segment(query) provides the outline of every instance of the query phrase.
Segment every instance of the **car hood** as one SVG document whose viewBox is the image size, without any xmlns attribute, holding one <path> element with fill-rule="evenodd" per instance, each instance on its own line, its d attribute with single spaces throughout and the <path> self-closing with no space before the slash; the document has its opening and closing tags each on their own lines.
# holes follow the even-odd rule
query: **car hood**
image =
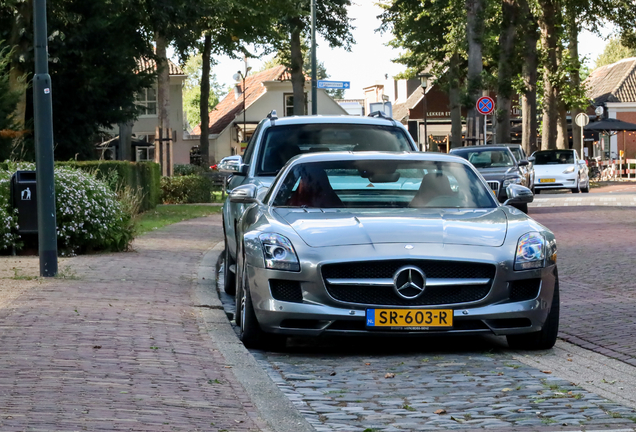
<svg viewBox="0 0 636 432">
<path fill-rule="evenodd" d="M 371 210 L 349 209 L 320 209 L 276 208 L 273 212 L 288 223 L 310 247 L 319 247 L 389 243 L 430 243 L 497 247 L 503 244 L 507 231 L 507 218 L 502 208 L 484 209 L 375 209 Z"/>
<path fill-rule="evenodd" d="M 500 179 L 508 175 L 518 174 L 519 170 L 513 166 L 511 167 L 506 167 L 484 168 L 479 168 L 478 170 L 486 180 L 491 180 Z"/>
</svg>

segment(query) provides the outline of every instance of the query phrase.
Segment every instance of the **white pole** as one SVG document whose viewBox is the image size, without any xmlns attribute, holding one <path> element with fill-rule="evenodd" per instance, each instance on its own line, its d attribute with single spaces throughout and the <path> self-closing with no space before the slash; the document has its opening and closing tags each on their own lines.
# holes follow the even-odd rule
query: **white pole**
<svg viewBox="0 0 636 432">
<path fill-rule="evenodd" d="M 484 138 L 483 144 L 486 145 L 487 140 L 486 136 L 487 130 L 487 115 L 484 115 Z"/>
</svg>

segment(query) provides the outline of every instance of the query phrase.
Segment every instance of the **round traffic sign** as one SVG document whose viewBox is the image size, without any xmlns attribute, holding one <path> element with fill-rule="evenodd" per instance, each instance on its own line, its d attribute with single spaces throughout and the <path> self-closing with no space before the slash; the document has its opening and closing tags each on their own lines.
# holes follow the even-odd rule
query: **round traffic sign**
<svg viewBox="0 0 636 432">
<path fill-rule="evenodd" d="M 476 108 L 479 113 L 485 115 L 489 115 L 495 110 L 495 105 L 494 101 L 491 97 L 487 96 L 482 96 L 484 97 L 479 98 L 476 104 Z"/>
<path fill-rule="evenodd" d="M 582 127 L 586 126 L 589 122 L 589 116 L 585 113 L 579 113 L 575 118 L 575 120 L 576 124 L 580 127 Z"/>
</svg>

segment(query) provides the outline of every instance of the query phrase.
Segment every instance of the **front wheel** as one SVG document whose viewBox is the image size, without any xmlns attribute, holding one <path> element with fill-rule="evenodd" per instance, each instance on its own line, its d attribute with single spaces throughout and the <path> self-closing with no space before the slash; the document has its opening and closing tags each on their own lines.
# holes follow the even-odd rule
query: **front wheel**
<svg viewBox="0 0 636 432">
<path fill-rule="evenodd" d="M 560 310 L 559 281 L 558 282 L 558 272 L 556 275 L 554 292 L 550 311 L 542 328 L 540 331 L 526 334 L 508 335 L 506 337 L 509 347 L 514 349 L 539 350 L 550 349 L 555 345 L 558 333 Z"/>
<path fill-rule="evenodd" d="M 286 343 L 286 337 L 281 335 L 266 333 L 261 328 L 255 313 L 252 301 L 249 285 L 249 279 L 247 275 L 245 263 L 241 278 L 242 283 L 239 289 L 240 299 L 237 299 L 236 323 L 239 325 L 239 338 L 247 348 L 257 348 L 274 350 L 284 348 Z"/>
</svg>

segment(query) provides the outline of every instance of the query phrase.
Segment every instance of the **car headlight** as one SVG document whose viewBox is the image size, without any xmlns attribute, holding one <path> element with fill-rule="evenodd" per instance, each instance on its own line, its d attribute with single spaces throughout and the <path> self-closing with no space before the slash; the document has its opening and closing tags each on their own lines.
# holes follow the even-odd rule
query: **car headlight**
<svg viewBox="0 0 636 432">
<path fill-rule="evenodd" d="M 292 271 L 300 271 L 300 266 L 299 261 L 292 244 L 289 239 L 279 234 L 273 233 L 264 233 L 259 236 L 262 245 L 265 263 L 266 268 L 272 269 Z"/>
<path fill-rule="evenodd" d="M 540 268 L 545 265 L 545 240 L 542 234 L 535 232 L 531 232 L 523 235 L 519 238 L 516 251 L 514 266 L 514 270 L 525 270 L 529 269 Z"/>
<path fill-rule="evenodd" d="M 563 174 L 566 174 L 573 173 L 575 169 L 574 166 L 571 166 L 568 168 L 564 171 L 563 170 Z"/>
<path fill-rule="evenodd" d="M 523 180 L 523 178 L 521 177 L 512 177 L 510 178 L 504 179 L 503 186 L 504 188 L 511 184 L 521 184 Z"/>
</svg>

